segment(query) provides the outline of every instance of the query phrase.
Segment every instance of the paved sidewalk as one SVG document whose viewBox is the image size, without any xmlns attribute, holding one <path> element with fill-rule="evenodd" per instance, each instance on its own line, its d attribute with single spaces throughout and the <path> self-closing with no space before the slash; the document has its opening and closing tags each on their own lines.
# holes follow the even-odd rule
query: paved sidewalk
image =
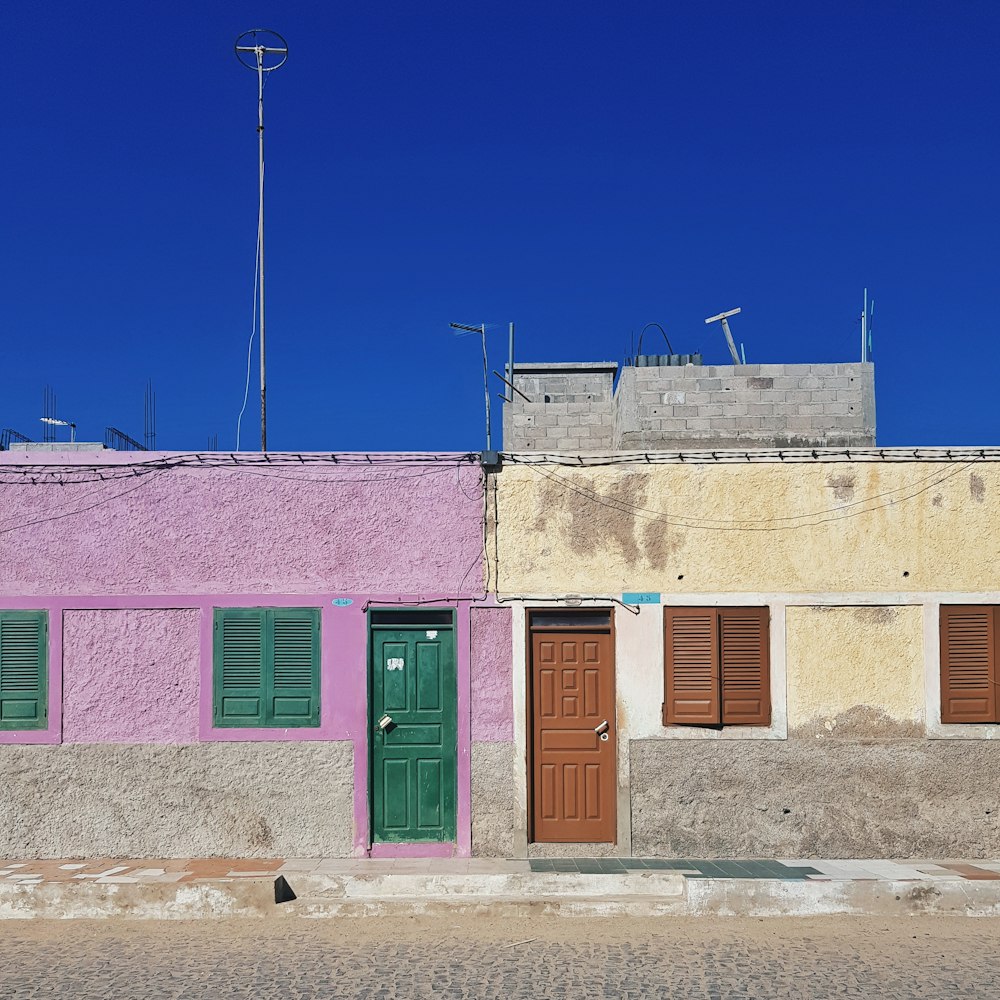
<svg viewBox="0 0 1000 1000">
<path fill-rule="evenodd" d="M 1000 881 L 1000 860 L 981 861 L 799 860 L 785 859 L 709 860 L 645 858 L 492 859 L 224 859 L 118 859 L 100 858 L 84 860 L 24 860 L 0 861 L 0 884 L 38 885 L 43 883 L 91 881 L 96 884 L 111 884 L 216 882 L 309 875 L 369 876 L 403 875 L 500 875 L 546 873 L 610 875 L 648 871 L 669 871 L 688 879 L 761 879 L 825 881 L 898 881 L 949 880 Z"/>
<path fill-rule="evenodd" d="M 0 918 L 71 917 L 190 918 L 229 916 L 280 917 L 447 915 L 526 916 L 540 914 L 579 916 L 663 916 L 678 915 L 769 916 L 958 914 L 972 916 L 1000 916 L 1000 860 L 871 860 L 591 858 L 561 859 L 94 859 L 0 861 Z"/>
</svg>

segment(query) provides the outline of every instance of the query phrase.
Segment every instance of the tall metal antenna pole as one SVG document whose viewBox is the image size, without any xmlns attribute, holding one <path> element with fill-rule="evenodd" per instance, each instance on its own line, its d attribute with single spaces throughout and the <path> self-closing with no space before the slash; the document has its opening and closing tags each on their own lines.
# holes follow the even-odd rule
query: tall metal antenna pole
<svg viewBox="0 0 1000 1000">
<path fill-rule="evenodd" d="M 478 326 L 454 323 L 449 323 L 450 328 L 456 331 L 461 335 L 471 333 L 480 333 L 482 347 L 484 379 L 485 413 L 486 451 L 491 451 L 491 407 L 488 382 L 489 373 L 486 336 L 486 324 L 482 323 Z"/>
<path fill-rule="evenodd" d="M 259 274 L 258 279 L 260 366 L 261 432 L 261 452 L 267 451 L 266 416 L 265 308 L 264 269 L 264 139 L 263 94 L 265 74 L 279 68 L 287 59 L 288 47 L 282 36 L 269 29 L 253 29 L 240 35 L 236 42 L 235 51 L 240 63 L 257 72 L 258 84 L 259 191 L 258 242 Z M 252 54 L 253 62 L 248 61 Z"/>
<path fill-rule="evenodd" d="M 489 393 L 488 382 L 489 373 L 486 340 L 486 324 L 482 322 L 481 329 L 484 374 L 484 385 L 486 428 L 486 447 L 488 451 L 492 450 L 491 437 L 491 402 Z"/>
<path fill-rule="evenodd" d="M 514 322 L 509 322 L 509 355 L 507 377 L 512 384 L 514 380 Z M 513 397 L 511 393 L 508 401 L 513 402 Z"/>
<path fill-rule="evenodd" d="M 264 275 L 264 135 L 263 112 L 263 84 L 264 78 L 263 63 L 264 51 L 259 45 L 256 49 L 256 57 L 258 76 L 258 123 L 259 151 L 259 211 L 258 224 L 259 290 L 259 328 L 261 427 L 261 451 L 266 453 L 266 376 L 265 353 L 265 298 Z"/>
<path fill-rule="evenodd" d="M 867 318 L 868 307 L 867 288 L 864 288 L 863 309 L 861 319 L 861 361 L 864 362 L 867 360 Z"/>
</svg>

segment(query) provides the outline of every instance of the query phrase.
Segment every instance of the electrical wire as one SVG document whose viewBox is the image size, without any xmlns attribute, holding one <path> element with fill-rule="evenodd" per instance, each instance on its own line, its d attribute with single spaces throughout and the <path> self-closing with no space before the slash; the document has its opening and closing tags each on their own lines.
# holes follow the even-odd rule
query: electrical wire
<svg viewBox="0 0 1000 1000">
<path fill-rule="evenodd" d="M 261 478 L 335 486 L 352 486 L 360 484 L 387 483 L 418 479 L 449 472 L 451 467 L 443 466 L 428 470 L 402 475 L 387 474 L 380 477 L 364 478 L 347 474 L 339 480 L 327 477 L 317 477 L 286 475 L 280 472 L 274 472 L 238 467 L 224 470 L 237 475 L 252 475 Z M 476 498 L 465 494 L 469 500 Z M 462 466 L 456 466 L 459 470 Z"/>
<path fill-rule="evenodd" d="M 579 489 L 567 481 L 558 480 L 550 476 L 541 467 L 533 466 L 532 471 L 596 504 L 631 516 L 665 524 L 673 527 L 693 530 L 735 532 L 763 531 L 767 532 L 793 530 L 808 528 L 873 512 L 877 510 L 913 499 L 970 468 L 976 462 L 968 462 L 940 479 L 908 495 L 871 508 L 851 512 L 838 516 L 826 517 L 804 523 L 785 525 L 757 526 L 735 525 L 700 525 L 683 523 L 663 516 L 631 509 L 612 499 L 600 498 Z"/>
<path fill-rule="evenodd" d="M 99 494 L 102 492 L 102 487 L 96 489 L 87 491 L 82 494 L 71 497 L 65 500 L 54 503 L 45 510 L 45 514 L 48 515 L 62 508 L 79 505 L 81 502 Z M 0 534 L 8 528 L 15 528 L 22 525 L 25 522 L 11 522 L 6 524 L 0 525 Z M 107 484 L 115 480 L 105 480 Z M 72 484 L 61 484 L 64 485 L 78 485 L 74 483 Z M 153 473 L 143 473 L 143 475 L 148 475 Z M 90 481 L 85 484 L 90 486 Z"/>
<path fill-rule="evenodd" d="M 625 500 L 614 499 L 615 503 L 639 512 L 656 516 L 681 520 L 726 525 L 762 524 L 786 521 L 793 521 L 814 518 L 860 506 L 903 492 L 908 491 L 940 475 L 940 471 L 935 471 L 926 477 L 885 492 L 825 509 L 806 513 L 763 518 L 713 518 L 645 508 Z M 572 483 L 572 487 L 581 492 L 591 493 L 596 501 L 606 499 L 589 487 L 578 483 Z M 550 471 L 549 476 L 570 485 L 571 481 L 556 473 Z M 950 474 L 939 481 L 950 478 Z"/>
<path fill-rule="evenodd" d="M 91 511 L 104 504 L 108 503 L 132 493 L 145 486 L 162 475 L 162 474 L 145 477 L 135 485 L 112 496 L 101 499 L 85 507 L 55 515 L 28 520 L 19 524 L 0 529 L 0 536 L 28 527 L 57 520 Z"/>
<path fill-rule="evenodd" d="M 0 485 L 63 485 L 71 483 L 106 481 L 138 475 L 147 470 L 165 470 L 179 468 L 215 468 L 244 470 L 250 467 L 273 469 L 292 467 L 298 469 L 308 466 L 333 466 L 344 470 L 360 466 L 372 468 L 428 466 L 479 465 L 479 453 L 308 453 L 247 453 L 224 455 L 216 453 L 179 453 L 166 457 L 159 457 L 145 461 L 83 463 L 70 465 L 55 465 L 24 463 L 0 463 Z"/>
<path fill-rule="evenodd" d="M 251 373 L 252 348 L 256 333 L 257 320 L 259 266 L 261 246 L 261 216 L 259 207 L 258 214 L 258 223 L 253 287 L 252 330 L 248 344 L 247 365 L 244 399 L 237 421 L 236 438 L 236 451 L 240 450 L 241 421 L 247 406 Z"/>
</svg>

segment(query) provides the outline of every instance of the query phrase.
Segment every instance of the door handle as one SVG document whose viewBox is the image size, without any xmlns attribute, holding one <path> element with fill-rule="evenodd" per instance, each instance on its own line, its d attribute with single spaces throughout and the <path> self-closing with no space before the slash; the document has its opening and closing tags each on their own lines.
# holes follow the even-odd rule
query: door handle
<svg viewBox="0 0 1000 1000">
<path fill-rule="evenodd" d="M 385 732 L 393 723 L 392 717 L 387 714 L 383 714 L 378 720 L 376 724 L 376 730 Z"/>
<path fill-rule="evenodd" d="M 598 735 L 602 735 L 608 732 L 609 724 L 607 720 L 603 720 L 594 730 Z"/>
</svg>

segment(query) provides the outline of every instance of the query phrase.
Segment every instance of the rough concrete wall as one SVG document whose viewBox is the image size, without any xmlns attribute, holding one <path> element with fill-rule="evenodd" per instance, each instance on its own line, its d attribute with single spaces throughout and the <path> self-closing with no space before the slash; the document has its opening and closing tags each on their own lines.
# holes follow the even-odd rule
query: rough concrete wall
<svg viewBox="0 0 1000 1000">
<path fill-rule="evenodd" d="M 4 746 L 4 779 L 0 786 L 0 857 L 280 857 L 351 856 L 353 834 L 353 748 L 349 742 L 324 743 L 221 743 L 192 746 L 148 746 L 105 744 L 53 747 Z"/>
<path fill-rule="evenodd" d="M 611 451 L 614 438 L 613 386 L 615 364 L 605 363 L 589 369 L 587 365 L 515 365 L 514 384 L 525 397 L 513 392 L 513 401 L 504 404 L 503 431 L 504 450 L 515 450 L 574 453 Z"/>
<path fill-rule="evenodd" d="M 198 739 L 199 629 L 201 613 L 194 610 L 69 611 L 63 617 L 63 741 L 69 743 L 192 743 Z"/>
<path fill-rule="evenodd" d="M 1000 850 L 1000 786 L 995 778 L 1000 767 L 1000 745 L 985 742 L 904 740 L 881 743 L 793 740 L 772 742 L 688 743 L 681 741 L 638 741 L 631 743 L 633 852 L 638 856 L 707 857 L 943 858 L 999 856 Z"/>
<path fill-rule="evenodd" d="M 841 364 L 818 364 L 656 367 L 623 369 L 615 398 L 615 447 L 622 450 L 681 449 L 686 448 L 868 446 L 875 445 L 874 365 L 862 362 Z"/>
<path fill-rule="evenodd" d="M 514 857 L 514 831 L 515 813 L 513 795 L 513 744 L 509 742 L 472 742 L 472 854 L 478 857 Z"/>
<path fill-rule="evenodd" d="M 454 593 L 463 583 L 468 594 L 481 590 L 482 506 L 479 468 L 466 465 L 456 470 L 457 459 L 432 466 L 339 466 L 332 463 L 297 467 L 184 467 L 98 482 L 0 485 L 0 524 L 20 526 L 0 535 L 0 594 L 184 594 L 341 592 L 388 593 Z M 45 459 L 66 468 L 94 461 L 92 456 L 52 455 Z M 0 464 L 24 462 L 23 453 L 2 452 Z M 125 460 L 118 452 L 101 461 Z M 150 454 L 149 461 L 178 456 Z"/>
<path fill-rule="evenodd" d="M 961 463 L 846 462 L 702 464 L 585 468 L 542 466 L 542 471 L 508 464 L 497 478 L 499 513 L 499 591 L 506 593 L 617 593 L 628 591 L 695 594 L 708 592 L 989 591 L 996 589 L 996 567 L 1000 559 L 1000 462 L 966 467 Z"/>
<path fill-rule="evenodd" d="M 472 705 L 471 737 L 473 742 L 508 742 L 513 739 L 512 651 L 511 646 L 511 612 L 509 608 L 473 608 L 470 613 L 471 625 L 471 683 Z"/>
<path fill-rule="evenodd" d="M 816 737 L 879 737 L 918 736 L 923 734 L 924 696 L 923 610 L 918 606 L 902 607 L 789 607 L 786 611 L 786 662 L 788 731 Z"/>
</svg>

